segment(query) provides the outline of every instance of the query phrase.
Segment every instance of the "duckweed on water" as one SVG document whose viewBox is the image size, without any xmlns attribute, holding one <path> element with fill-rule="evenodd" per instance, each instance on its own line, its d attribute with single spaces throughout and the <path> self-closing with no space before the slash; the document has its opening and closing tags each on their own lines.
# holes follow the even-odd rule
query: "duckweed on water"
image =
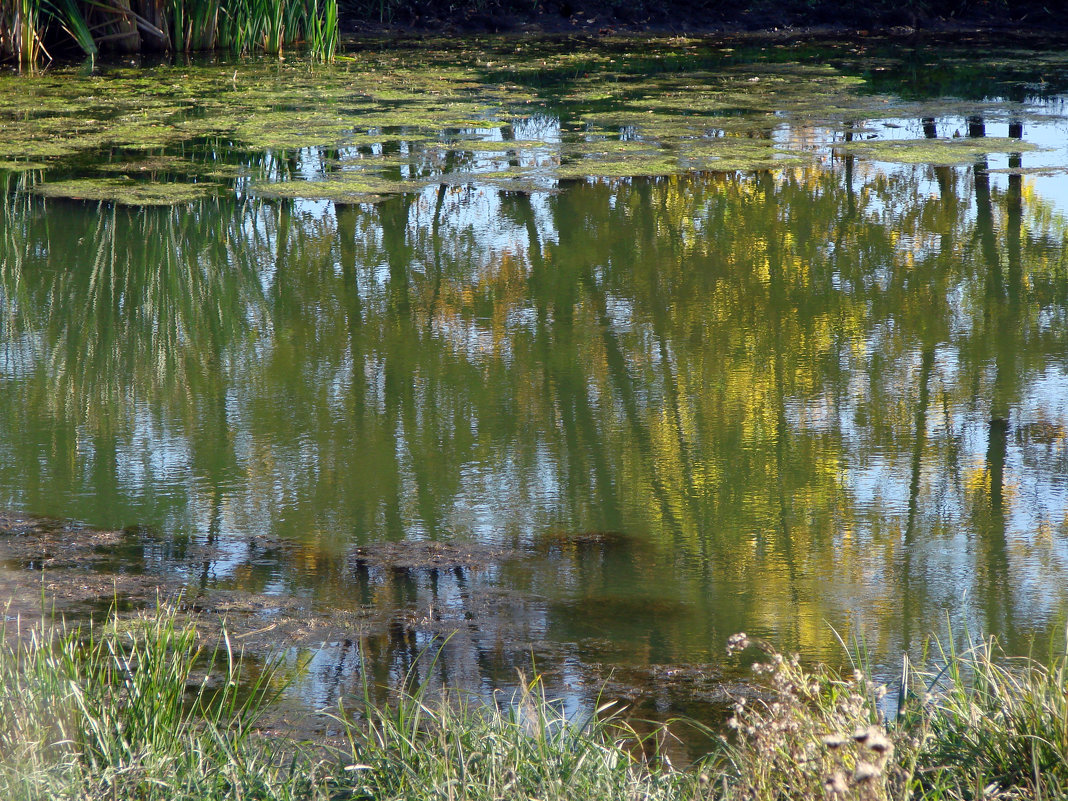
<svg viewBox="0 0 1068 801">
<path fill-rule="evenodd" d="M 183 183 L 139 181 L 123 178 L 76 179 L 38 184 L 32 191 L 45 197 L 112 202 L 121 205 L 144 206 L 160 206 L 175 205 L 207 197 L 219 191 L 219 185 L 204 183 Z"/>
<path fill-rule="evenodd" d="M 46 162 L 29 160 L 22 161 L 6 159 L 0 161 L 0 170 L 11 172 L 24 172 L 47 169 L 50 165 Z"/>
<path fill-rule="evenodd" d="M 347 173 L 342 177 L 319 180 L 298 180 L 282 182 L 261 182 L 252 184 L 250 191 L 258 196 L 268 198 L 279 198 L 327 199 L 351 203 L 374 202 L 388 195 L 413 191 L 419 188 L 419 184 L 414 182 L 391 181 L 359 173 Z"/>
<path fill-rule="evenodd" d="M 499 169 L 513 169 L 503 158 L 537 151 L 537 171 L 498 176 L 509 184 L 587 176 L 667 175 L 697 170 L 767 170 L 804 162 L 828 148 L 833 132 L 866 130 L 879 136 L 875 120 L 978 114 L 997 119 L 997 107 L 986 101 L 927 104 L 858 91 L 869 86 L 861 75 L 804 60 L 734 64 L 710 41 L 644 41 L 640 54 L 626 41 L 592 43 L 545 42 L 535 46 L 490 39 L 473 44 L 429 42 L 377 48 L 374 43 L 330 66 L 305 62 L 245 62 L 222 66 L 167 66 L 144 70 L 114 67 L 90 76 L 59 70 L 42 76 L 0 76 L 0 160 L 63 168 L 65 175 L 98 172 L 224 178 L 258 171 L 278 154 L 323 147 L 312 176 L 303 155 L 302 178 L 328 177 L 331 167 L 358 162 L 362 173 L 377 169 L 386 186 L 367 188 L 321 182 L 270 192 L 261 184 L 256 191 L 278 197 L 378 195 L 412 189 L 393 180 L 397 167 L 413 164 L 479 175 L 472 180 L 488 183 L 487 165 L 468 162 L 500 152 Z M 1022 152 L 1034 146 L 989 138 L 982 140 L 896 142 L 862 141 L 843 146 L 860 158 L 911 163 L 958 163 L 987 152 Z M 810 126 L 815 122 L 825 130 L 802 146 L 771 141 L 782 126 Z M 62 186 L 95 197 L 118 198 L 120 186 L 90 187 L 65 181 L 43 191 L 59 194 Z M 134 195 L 122 191 L 123 202 L 164 202 L 163 193 L 142 188 Z M 1011 111 L 1016 119 L 1030 119 L 1022 104 Z M 145 163 L 125 170 L 109 163 Z M 89 162 L 98 156 L 110 166 L 93 167 Z M 155 160 L 177 158 L 172 169 Z M 265 170 L 280 181 L 287 171 Z"/>
<path fill-rule="evenodd" d="M 990 137 L 985 138 L 925 139 L 882 141 L 870 141 L 840 144 L 839 149 L 850 151 L 869 160 L 910 164 L 951 165 L 972 162 L 976 157 L 992 153 L 1020 153 L 1038 150 L 1037 146 L 1015 139 Z"/>
</svg>

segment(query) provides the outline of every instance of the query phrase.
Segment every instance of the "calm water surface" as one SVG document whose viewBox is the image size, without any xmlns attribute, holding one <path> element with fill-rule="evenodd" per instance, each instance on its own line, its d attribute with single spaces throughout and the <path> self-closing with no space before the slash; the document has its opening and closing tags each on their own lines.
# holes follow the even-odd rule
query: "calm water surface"
<svg viewBox="0 0 1068 801">
<path fill-rule="evenodd" d="M 225 589 L 303 602 L 325 616 L 373 607 L 391 624 L 362 642 L 376 680 L 401 677 L 419 651 L 457 629 L 436 669 L 448 683 L 483 689 L 508 683 L 532 658 L 570 698 L 589 700 L 609 675 L 647 687 L 686 665 L 721 671 L 725 637 L 742 629 L 815 659 L 840 657 L 834 631 L 861 630 L 883 666 L 951 623 L 998 635 L 1013 652 L 1059 638 L 1068 609 L 1068 175 L 1065 64 L 1052 55 L 1031 73 L 991 53 L 988 68 L 926 62 L 896 45 L 859 55 L 841 45 L 775 50 L 777 61 L 827 64 L 857 79 L 857 97 L 880 95 L 902 112 L 866 117 L 740 117 L 734 128 L 814 156 L 776 169 L 592 178 L 554 178 L 554 149 L 584 136 L 566 101 L 577 75 L 551 74 L 532 84 L 545 108 L 492 129 L 441 130 L 440 140 L 472 139 L 452 161 L 413 164 L 403 128 L 352 148 L 263 149 L 259 174 L 322 175 L 339 156 L 396 156 L 395 178 L 442 176 L 375 202 L 262 198 L 240 176 L 220 195 L 160 209 L 46 198 L 33 194 L 34 172 L 0 173 L 0 506 L 100 526 L 143 526 L 153 537 L 129 568 L 180 577 L 196 592 Z M 382 541 L 476 542 L 502 550 L 484 567 L 392 570 L 353 562 L 353 548 Z M 955 135 L 1019 140 L 1021 145 L 943 165 L 891 162 L 837 145 Z M 316 705 L 359 687 L 358 631 L 315 652 L 299 692 Z M 449 180 L 459 163 L 468 174 L 535 165 L 540 183 L 516 191 L 471 176 Z M 663 711 L 687 705 L 666 690 L 646 692 Z M 212 159 L 248 167 L 251 158 L 225 146 Z M 61 168 L 74 177 L 89 169 L 85 154 Z M 93 150 L 93 158 L 117 160 L 115 147 Z"/>
</svg>

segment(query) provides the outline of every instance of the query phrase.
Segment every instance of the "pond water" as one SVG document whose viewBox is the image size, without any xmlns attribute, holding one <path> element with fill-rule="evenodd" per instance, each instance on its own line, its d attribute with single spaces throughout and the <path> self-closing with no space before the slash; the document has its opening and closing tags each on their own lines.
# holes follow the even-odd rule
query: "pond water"
<svg viewBox="0 0 1068 801">
<path fill-rule="evenodd" d="M 1068 53 L 1058 42 L 851 41 L 796 44 L 755 40 L 492 41 L 360 44 L 333 66 L 245 62 L 61 70 L 0 79 L 0 509 L 136 530 L 109 570 L 175 581 L 206 614 L 246 614 L 278 644 L 312 655 L 293 692 L 315 707 L 373 682 L 399 682 L 425 648 L 443 652 L 414 669 L 480 692 L 515 681 L 515 667 L 544 670 L 551 693 L 589 704 L 603 686 L 656 715 L 721 701 L 725 638 L 742 629 L 812 659 L 841 660 L 837 634 L 859 631 L 886 670 L 948 624 L 998 636 L 1014 653 L 1062 639 L 1068 605 Z"/>
</svg>

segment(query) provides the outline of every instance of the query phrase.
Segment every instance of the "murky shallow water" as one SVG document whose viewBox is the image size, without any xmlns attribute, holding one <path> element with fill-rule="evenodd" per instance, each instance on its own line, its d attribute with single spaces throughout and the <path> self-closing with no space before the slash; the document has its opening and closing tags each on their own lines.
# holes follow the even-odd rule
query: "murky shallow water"
<svg viewBox="0 0 1068 801">
<path fill-rule="evenodd" d="M 359 689 L 365 667 L 376 682 L 400 681 L 418 655 L 452 635 L 434 669 L 444 682 L 488 692 L 534 662 L 575 705 L 592 699 L 603 686 L 663 714 L 720 700 L 725 637 L 742 629 L 815 659 L 839 659 L 836 633 L 858 628 L 885 666 L 948 622 L 999 635 L 1013 652 L 1057 638 L 1068 612 L 1068 124 L 1064 48 L 887 43 L 800 46 L 689 41 L 531 46 L 496 40 L 453 50 L 362 48 L 335 68 L 255 63 L 0 78 L 0 183 L 0 508 L 141 531 L 112 572 L 165 577 L 208 613 L 241 612 L 272 638 L 314 652 L 295 693 L 314 707 Z M 382 542 L 458 545 L 443 551 L 379 547 Z M 168 193 L 177 180 L 194 198 Z"/>
</svg>

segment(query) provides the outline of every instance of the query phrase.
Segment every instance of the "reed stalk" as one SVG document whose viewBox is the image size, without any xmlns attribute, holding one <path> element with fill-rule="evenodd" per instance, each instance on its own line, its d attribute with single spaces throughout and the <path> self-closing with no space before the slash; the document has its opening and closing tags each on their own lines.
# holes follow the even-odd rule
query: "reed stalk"
<svg viewBox="0 0 1068 801">
<path fill-rule="evenodd" d="M 50 49 L 76 48 L 91 58 L 103 49 L 136 50 L 168 50 L 182 53 L 223 48 L 235 54 L 281 55 L 284 50 L 303 48 L 318 60 L 329 61 L 335 56 L 339 33 L 337 0 L 239 0 L 224 4 L 217 0 L 0 0 L 0 59 L 13 61 L 28 70 L 51 58 Z"/>
</svg>

